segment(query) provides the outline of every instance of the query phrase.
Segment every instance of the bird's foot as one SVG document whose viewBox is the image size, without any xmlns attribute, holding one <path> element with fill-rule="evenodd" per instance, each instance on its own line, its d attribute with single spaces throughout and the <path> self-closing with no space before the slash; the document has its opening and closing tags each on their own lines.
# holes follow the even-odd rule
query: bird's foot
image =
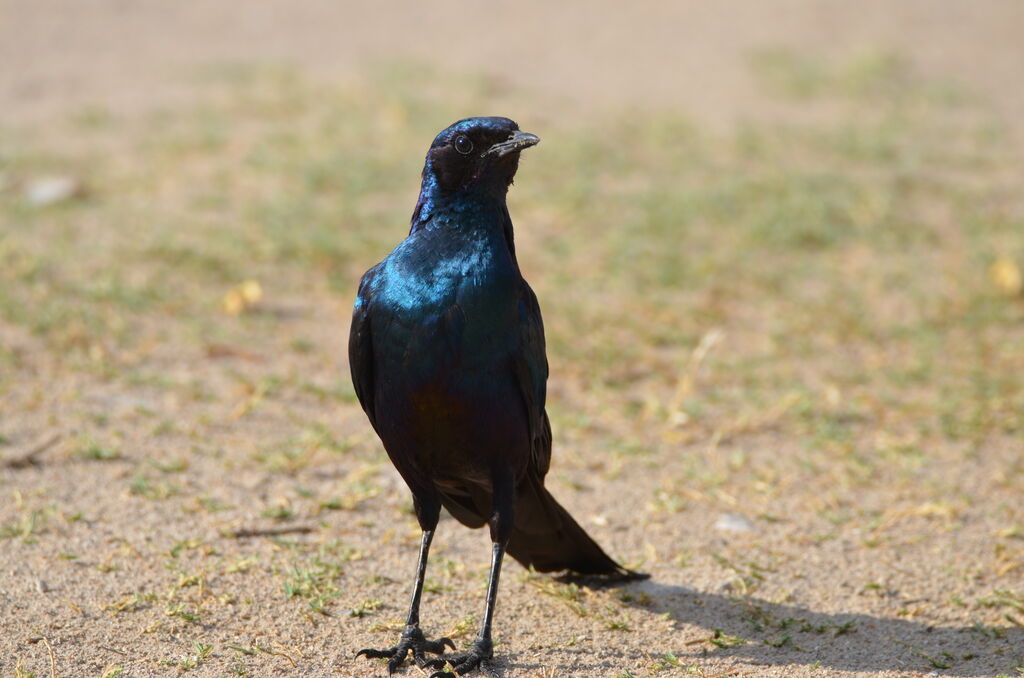
<svg viewBox="0 0 1024 678">
<path fill-rule="evenodd" d="M 443 666 L 443 660 L 428 660 L 425 655 L 426 652 L 441 655 L 445 652 L 446 645 L 454 651 L 456 648 L 454 642 L 446 636 L 433 641 L 427 640 L 423 633 L 418 626 L 411 625 L 406 627 L 397 645 L 391 648 L 380 650 L 367 648 L 357 652 L 356 656 L 365 656 L 369 658 L 388 658 L 387 669 L 390 676 L 405 660 L 411 650 L 415 662 L 420 666 L 425 666 L 431 661 L 442 661 Z"/>
<path fill-rule="evenodd" d="M 442 658 L 432 659 L 426 662 L 424 666 L 434 669 L 439 669 L 428 678 L 451 678 L 453 673 L 459 676 L 463 676 L 472 671 L 478 669 L 489 675 L 494 675 L 493 668 L 493 643 L 488 639 L 478 637 L 468 651 Z M 450 667 L 452 673 L 445 672 Z"/>
</svg>

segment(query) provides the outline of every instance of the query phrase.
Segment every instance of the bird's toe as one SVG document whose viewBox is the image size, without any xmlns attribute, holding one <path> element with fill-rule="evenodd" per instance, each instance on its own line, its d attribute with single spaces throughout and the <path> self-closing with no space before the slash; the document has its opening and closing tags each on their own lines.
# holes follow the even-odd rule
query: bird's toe
<svg viewBox="0 0 1024 678">
<path fill-rule="evenodd" d="M 395 671 L 404 661 L 406 656 L 405 651 L 401 655 L 397 655 L 388 661 L 387 666 L 388 676 L 392 675 Z"/>
<path fill-rule="evenodd" d="M 432 669 L 443 670 L 446 666 L 451 657 L 447 658 L 440 658 L 428 659 L 423 662 L 422 667 Z M 436 676 L 436 671 L 435 674 L 431 674 Z"/>
<path fill-rule="evenodd" d="M 478 639 L 468 651 L 460 654 L 429 660 L 424 666 L 436 670 L 429 678 L 449 678 L 453 674 L 445 672 L 450 669 L 460 676 L 475 670 L 479 670 L 488 675 L 494 675 L 492 663 L 493 655 L 493 650 L 489 640 L 482 640 Z"/>
<path fill-rule="evenodd" d="M 446 637 L 442 637 L 432 641 L 428 641 L 424 646 L 425 651 L 435 654 L 444 654 L 447 645 L 452 651 L 456 650 L 456 646 L 450 638 Z"/>
<path fill-rule="evenodd" d="M 389 675 L 393 674 L 406 660 L 411 652 L 414 661 L 419 667 L 443 668 L 445 664 L 443 658 L 438 665 L 432 665 L 438 659 L 428 660 L 425 653 L 443 655 L 447 647 L 455 650 L 455 645 L 451 639 L 444 637 L 432 641 L 427 639 L 418 627 L 410 626 L 403 633 L 398 644 L 392 648 L 382 649 L 365 648 L 357 652 L 356 656 L 364 656 L 370 659 L 388 659 L 387 670 Z"/>
<path fill-rule="evenodd" d="M 360 650 L 356 653 L 356 657 L 363 656 L 371 659 L 380 658 L 386 658 L 393 657 L 396 653 L 398 649 L 397 647 L 387 649 L 379 650 L 378 649 L 366 648 Z"/>
</svg>

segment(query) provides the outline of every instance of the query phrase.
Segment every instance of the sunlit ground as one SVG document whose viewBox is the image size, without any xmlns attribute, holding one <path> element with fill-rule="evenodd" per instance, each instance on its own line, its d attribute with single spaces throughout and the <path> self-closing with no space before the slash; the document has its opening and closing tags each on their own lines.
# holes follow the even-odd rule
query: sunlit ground
<svg viewBox="0 0 1024 678">
<path fill-rule="evenodd" d="M 511 675 L 648 675 L 666 670 L 699 675 L 936 670 L 942 675 L 1017 675 L 1024 670 L 1024 296 L 1024 211 L 1005 137 L 978 103 L 948 83 L 922 82 L 897 55 L 870 52 L 830 66 L 792 52 L 751 54 L 751 67 L 793 114 L 792 125 L 750 124 L 714 137 L 680 117 L 626 110 L 579 119 L 518 120 L 544 142 L 525 156 L 510 200 L 520 260 L 542 303 L 552 371 L 548 402 L 556 438 L 550 485 L 596 536 L 629 565 L 653 572 L 655 583 L 624 591 L 590 591 L 527 575 L 511 564 L 499 608 L 497 639 Z M 52 126 L 0 130 L 0 561 L 0 614 L 47 640 L 64 635 L 61 657 L 96 675 L 166 675 L 167 668 L 262 676 L 294 666 L 305 675 L 348 674 L 357 647 L 390 644 L 402 618 L 418 535 L 407 494 L 356 404 L 343 354 L 357 278 L 406 234 L 424 152 L 438 129 L 467 114 L 499 114 L 517 95 L 470 76 L 451 75 L 462 100 L 439 99 L 419 88 L 420 67 L 391 64 L 350 89 L 324 85 L 287 70 L 223 67 L 196 77 L 196 106 L 126 120 L 92 108 Z M 472 638 L 486 573 L 486 537 L 444 521 L 423 612 L 429 632 Z M 50 675 L 46 643 L 0 637 L 3 675 Z M 73 180 L 73 196 L 32 205 L 30 186 L 53 175 Z"/>
</svg>

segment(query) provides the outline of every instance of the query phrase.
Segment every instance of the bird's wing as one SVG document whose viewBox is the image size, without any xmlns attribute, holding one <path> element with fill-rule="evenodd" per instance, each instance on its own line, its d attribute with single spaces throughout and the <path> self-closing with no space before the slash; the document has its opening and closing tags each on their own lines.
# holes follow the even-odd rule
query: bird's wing
<svg viewBox="0 0 1024 678">
<path fill-rule="evenodd" d="M 531 467 L 542 477 L 547 473 L 550 463 L 552 437 L 549 421 L 545 410 L 546 384 L 548 373 L 543 323 L 537 297 L 524 279 L 520 285 L 519 310 L 520 343 L 514 359 L 517 380 L 527 410 L 532 444 L 531 455 Z"/>
<path fill-rule="evenodd" d="M 379 267 L 375 266 L 366 273 L 361 280 L 353 311 L 348 348 L 350 369 L 354 387 L 358 400 L 371 423 L 376 429 L 376 421 L 374 403 L 374 365 L 371 332 L 371 312 L 373 292 L 373 281 Z"/>
</svg>

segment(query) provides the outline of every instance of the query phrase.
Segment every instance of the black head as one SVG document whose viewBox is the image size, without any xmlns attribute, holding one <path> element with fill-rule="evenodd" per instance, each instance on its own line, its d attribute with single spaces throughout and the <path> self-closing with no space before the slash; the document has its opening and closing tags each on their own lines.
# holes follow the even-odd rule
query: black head
<svg viewBox="0 0 1024 678">
<path fill-rule="evenodd" d="M 539 143 L 539 138 L 532 134 L 522 132 L 514 121 L 501 117 L 475 117 L 458 121 L 439 133 L 428 151 L 424 173 L 424 180 L 432 178 L 439 189 L 445 192 L 454 192 L 476 190 L 505 192 L 512 182 L 518 166 L 520 151 Z"/>
</svg>

